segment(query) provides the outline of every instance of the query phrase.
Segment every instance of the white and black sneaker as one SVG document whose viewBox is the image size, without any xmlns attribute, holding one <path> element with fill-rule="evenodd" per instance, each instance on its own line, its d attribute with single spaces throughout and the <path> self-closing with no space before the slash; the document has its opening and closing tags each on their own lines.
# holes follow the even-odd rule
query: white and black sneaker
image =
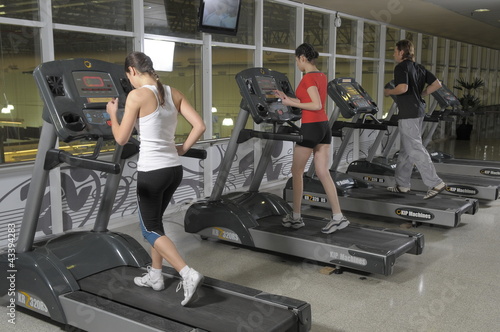
<svg viewBox="0 0 500 332">
<path fill-rule="evenodd" d="M 282 226 L 289 228 L 291 227 L 295 229 L 297 229 L 305 226 L 305 224 L 303 221 L 302 217 L 298 218 L 299 219 L 294 219 L 292 215 L 288 214 L 282 219 Z"/>
<path fill-rule="evenodd" d="M 350 223 L 344 215 L 340 220 L 335 220 L 332 218 L 325 227 L 323 227 L 321 231 L 326 234 L 330 234 L 338 230 L 340 230 L 346 228 Z"/>
</svg>

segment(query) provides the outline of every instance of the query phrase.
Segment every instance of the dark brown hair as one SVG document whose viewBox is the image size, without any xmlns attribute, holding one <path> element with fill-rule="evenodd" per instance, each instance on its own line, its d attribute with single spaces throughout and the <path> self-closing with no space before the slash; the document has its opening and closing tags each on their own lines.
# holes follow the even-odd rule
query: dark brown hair
<svg viewBox="0 0 500 332">
<path fill-rule="evenodd" d="M 295 51 L 295 55 L 296 57 L 300 57 L 302 55 L 310 62 L 314 64 L 315 60 L 319 57 L 319 54 L 310 43 L 304 43 L 300 45 L 299 45 Z"/>
<path fill-rule="evenodd" d="M 156 80 L 156 84 L 158 91 L 159 102 L 162 107 L 165 103 L 165 92 L 163 84 L 160 81 L 159 77 L 155 71 L 153 65 L 151 58 L 145 54 L 141 52 L 132 52 L 126 57 L 124 66 L 125 68 L 125 72 L 129 73 L 129 67 L 134 67 L 138 71 L 143 74 L 147 74 L 151 76 Z"/>
<path fill-rule="evenodd" d="M 403 51 L 404 52 L 402 58 L 404 60 L 408 60 L 415 61 L 414 49 L 414 45 L 411 41 L 404 39 L 406 40 L 401 40 L 396 43 L 396 46 L 399 51 Z"/>
</svg>

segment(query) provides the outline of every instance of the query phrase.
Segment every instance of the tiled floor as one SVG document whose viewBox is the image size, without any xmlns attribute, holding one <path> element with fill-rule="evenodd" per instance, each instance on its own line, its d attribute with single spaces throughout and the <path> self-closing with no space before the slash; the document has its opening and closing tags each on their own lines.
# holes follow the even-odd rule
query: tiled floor
<svg viewBox="0 0 500 332">
<path fill-rule="evenodd" d="M 500 260 L 497 254 L 500 250 L 500 200 L 492 202 L 481 202 L 480 209 L 476 215 L 463 215 L 460 227 L 449 229 L 439 227 L 421 226 L 414 230 L 423 233 L 425 237 L 425 248 L 422 255 L 402 255 L 396 262 L 392 276 L 366 275 L 352 271 L 328 275 L 320 273 L 322 265 L 309 263 L 297 258 L 283 257 L 270 253 L 258 252 L 212 241 L 202 241 L 198 236 L 185 233 L 183 229 L 184 211 L 171 211 L 165 217 L 166 229 L 189 264 L 208 276 L 277 294 L 281 294 L 306 301 L 312 305 L 313 319 L 312 331 L 354 331 L 500 331 L 500 284 L 497 279 L 500 269 Z M 453 153 L 458 157 L 472 157 L 500 160 L 500 141 L 475 140 L 444 142 L 439 148 Z M 58 327 L 19 312 L 16 327 L 0 323 L 0 331 L 54 331 Z M 348 215 L 352 222 L 396 228 L 400 227 L 399 223 Z M 128 220 L 129 224 L 115 229 L 135 236 L 147 248 L 146 244 L 140 237 L 139 228 L 135 220 Z M 327 216 L 327 211 L 317 209 L 303 212 Z M 6 320 L 6 308 L 2 304 L 1 311 L 2 319 Z M 281 192 L 281 187 L 275 189 L 277 193 Z"/>
</svg>

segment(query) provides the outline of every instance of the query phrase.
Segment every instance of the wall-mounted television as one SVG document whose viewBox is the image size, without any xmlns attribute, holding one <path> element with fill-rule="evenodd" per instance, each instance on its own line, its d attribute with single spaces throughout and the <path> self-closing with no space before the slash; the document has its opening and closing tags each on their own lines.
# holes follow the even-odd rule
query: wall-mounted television
<svg viewBox="0 0 500 332">
<path fill-rule="evenodd" d="M 215 33 L 232 35 L 236 35 L 238 28 L 238 24 L 242 0 L 201 0 L 199 10 L 199 22 L 198 27 L 200 31 L 210 33 Z"/>
</svg>

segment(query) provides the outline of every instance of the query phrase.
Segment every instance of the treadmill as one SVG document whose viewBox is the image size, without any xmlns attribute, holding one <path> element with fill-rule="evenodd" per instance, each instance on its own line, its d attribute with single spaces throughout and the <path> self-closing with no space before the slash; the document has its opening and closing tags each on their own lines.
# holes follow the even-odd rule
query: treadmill
<svg viewBox="0 0 500 332">
<path fill-rule="evenodd" d="M 302 215 L 306 226 L 299 229 L 286 228 L 281 225 L 283 216 L 293 210 L 283 198 L 273 194 L 259 191 L 265 171 L 271 160 L 271 153 L 276 142 L 281 140 L 298 141 L 302 139 L 299 128 L 293 123 L 301 118 L 300 110 L 285 106 L 281 102 L 274 94 L 274 90 L 280 90 L 291 97 L 294 92 L 285 74 L 263 68 L 249 68 L 237 74 L 236 78 L 242 97 L 241 108 L 231 136 L 211 195 L 208 199 L 199 201 L 191 205 L 185 215 L 185 232 L 200 234 L 202 238 L 211 238 L 242 245 L 250 248 L 261 249 L 304 258 L 337 266 L 340 273 L 345 268 L 391 276 L 397 258 L 405 253 L 421 254 L 424 246 L 424 237 L 421 233 L 357 225 L 352 224 L 342 230 L 329 234 L 321 234 L 321 228 L 325 226 L 329 219 Z M 222 195 L 238 145 L 250 139 L 255 138 L 267 140 L 261 157 L 256 168 L 248 191 L 230 193 Z M 272 125 L 273 130 L 268 132 L 244 129 L 250 113 L 256 124 L 264 122 Z"/>
<path fill-rule="evenodd" d="M 440 151 L 428 151 L 434 163 L 437 172 L 442 173 L 466 176 L 474 176 L 487 178 L 495 180 L 500 180 L 500 161 L 467 159 L 454 158 L 452 155 L 444 153 Z M 446 112 L 451 115 L 463 115 L 461 109 L 461 103 L 449 88 L 444 85 L 432 94 L 435 99 L 441 108 L 442 112 Z M 429 130 L 424 139 L 423 143 L 426 147 L 430 142 L 438 124 L 436 123 L 429 127 Z"/>
<path fill-rule="evenodd" d="M 342 143 L 335 153 L 330 173 L 336 186 L 339 200 L 342 210 L 406 221 L 414 225 L 425 224 L 439 225 L 447 227 L 454 227 L 458 226 L 464 213 L 473 214 L 477 212 L 479 205 L 477 199 L 467 198 L 437 197 L 431 200 L 423 200 L 423 194 L 414 192 L 406 194 L 389 192 L 384 188 L 370 183 L 367 178 L 361 179 L 338 171 L 338 167 L 355 129 L 369 129 L 380 130 L 371 148 L 367 159 L 371 160 L 372 156 L 382 140 L 387 128 L 386 123 L 381 123 L 373 117 L 378 111 L 376 103 L 354 78 L 337 78 L 328 83 L 328 94 L 334 101 L 336 106 L 330 120 L 333 135 L 342 137 L 342 129 L 346 128 Z M 314 173 L 314 165 L 312 164 L 303 179 L 304 187 L 303 204 L 330 209 L 330 204 L 321 183 Z M 289 202 L 293 201 L 293 179 L 289 178 L 283 193 L 285 199 Z M 351 122 L 337 121 L 341 113 L 344 118 L 352 118 Z"/>
<path fill-rule="evenodd" d="M 98 159 L 101 142 L 113 139 L 105 104 L 113 97 L 119 98 L 121 113 L 127 93 L 132 89 L 121 66 L 93 59 L 72 59 L 44 63 L 35 69 L 34 76 L 44 102 L 42 133 L 17 244 L 12 240 L 0 257 L 0 295 L 9 297 L 9 302 L 49 317 L 69 328 L 73 326 L 88 331 L 214 331 L 218 330 L 289 331 L 308 331 L 311 327 L 311 306 L 306 302 L 245 287 L 207 277 L 198 291 L 200 298 L 185 308 L 180 303 L 184 294 L 173 291 L 180 278 L 173 268 L 163 267 L 166 289 L 159 291 L 135 286 L 132 279 L 146 272 L 151 259 L 141 244 L 126 234 L 110 232 L 107 228 L 125 160 L 139 151 L 134 141 L 124 146 L 117 145 L 111 163 Z M 105 173 L 107 178 L 93 231 L 73 231 L 50 236 L 34 242 L 35 233 L 49 170 L 63 162 L 71 166 Z M 76 156 L 55 148 L 57 137 L 67 143 L 80 138 L 98 141 L 93 156 Z M 257 312 L 260 318 L 258 327 L 252 319 Z M 272 314 L 260 314 L 263 310 Z"/>
<path fill-rule="evenodd" d="M 448 195 L 475 198 L 481 200 L 493 201 L 500 198 L 500 178 L 487 178 L 476 176 L 472 174 L 450 174 L 437 171 L 437 173 L 447 185 L 446 188 L 440 195 Z M 348 166 L 347 173 L 370 182 L 378 185 L 387 187 L 396 185 L 394 176 L 396 165 L 396 159 L 391 160 L 386 158 L 376 158 L 372 160 L 366 159 L 362 159 L 354 161 Z M 411 177 L 411 187 L 412 191 L 421 191 L 425 192 L 429 189 L 423 182 L 417 169 L 415 167 Z M 391 136 L 385 151 L 389 151 L 390 147 L 395 141 L 399 133 L 396 129 Z M 395 87 L 392 81 L 385 85 L 388 87 Z M 396 99 L 393 95 L 394 103 L 396 103 Z"/>
</svg>

